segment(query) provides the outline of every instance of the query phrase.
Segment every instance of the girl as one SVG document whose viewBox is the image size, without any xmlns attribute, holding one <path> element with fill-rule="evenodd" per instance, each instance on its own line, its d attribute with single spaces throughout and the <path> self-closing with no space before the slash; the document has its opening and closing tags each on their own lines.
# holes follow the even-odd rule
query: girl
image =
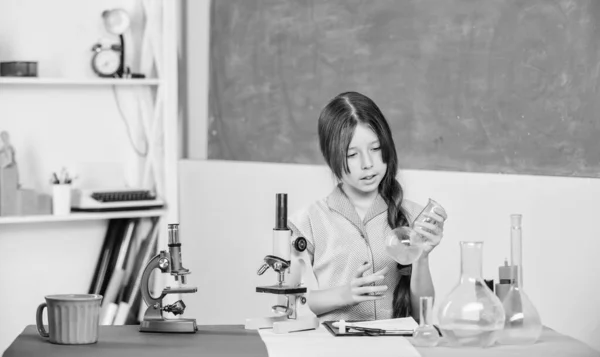
<svg viewBox="0 0 600 357">
<path fill-rule="evenodd" d="M 377 105 L 367 97 L 357 92 L 346 92 L 337 96 L 322 110 L 318 122 L 318 132 L 321 152 L 339 183 L 330 195 L 290 217 L 289 225 L 294 237 L 303 236 L 308 240 L 308 249 L 319 288 L 309 292 L 308 299 L 309 308 L 322 320 L 372 320 L 411 316 L 418 321 L 418 304 L 420 296 L 435 296 L 429 268 L 429 253 L 441 241 L 445 212 L 429 215 L 433 219 L 439 222 L 437 226 L 431 223 L 418 224 L 414 228 L 430 242 L 420 258 L 411 266 L 399 266 L 385 251 L 385 238 L 394 227 L 410 225 L 423 208 L 403 198 L 403 189 L 396 179 L 397 169 L 397 155 L 389 126 Z"/>
</svg>

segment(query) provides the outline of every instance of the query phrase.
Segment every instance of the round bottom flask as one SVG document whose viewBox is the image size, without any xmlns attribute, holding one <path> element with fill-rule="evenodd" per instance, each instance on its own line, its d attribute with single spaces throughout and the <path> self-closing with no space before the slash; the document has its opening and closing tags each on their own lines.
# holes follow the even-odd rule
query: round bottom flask
<svg viewBox="0 0 600 357">
<path fill-rule="evenodd" d="M 423 245 L 428 243 L 424 237 L 413 229 L 416 222 L 426 222 L 431 224 L 438 225 L 438 223 L 426 214 L 433 213 L 441 215 L 445 221 L 447 217 L 444 209 L 440 204 L 429 198 L 428 203 L 411 224 L 410 227 L 404 226 L 395 228 L 386 238 L 386 251 L 389 256 L 402 265 L 409 265 L 415 262 L 422 255 L 423 249 Z"/>
<path fill-rule="evenodd" d="M 505 325 L 498 338 L 498 343 L 508 345 L 525 345 L 534 344 L 540 338 L 543 328 L 539 314 L 533 304 L 523 290 L 514 284 L 507 294 L 503 301 L 503 305 L 505 312 Z"/>
<path fill-rule="evenodd" d="M 416 261 L 421 256 L 423 249 L 421 245 L 417 243 L 421 239 L 419 234 L 416 231 L 409 227 L 399 227 L 393 230 L 386 238 L 385 246 L 387 254 L 397 262 L 403 265 L 409 265 Z"/>
<path fill-rule="evenodd" d="M 543 328 L 540 315 L 534 305 L 525 292 L 523 288 L 522 238 L 522 232 L 521 225 L 522 215 L 514 213 L 511 217 L 511 265 L 515 268 L 511 270 L 513 276 L 511 277 L 512 283 L 510 289 L 502 301 L 505 314 L 505 326 L 498 339 L 498 343 L 508 345 L 527 345 L 535 343 L 541 336 Z"/>
<path fill-rule="evenodd" d="M 499 332 L 504 328 L 505 318 L 503 306 L 500 301 L 487 286 L 482 277 L 482 252 L 483 242 L 460 242 L 461 250 L 461 275 L 459 283 L 450 293 L 441 304 L 438 313 L 439 326 L 450 346 L 490 347 L 496 342 Z"/>
<path fill-rule="evenodd" d="M 412 341 L 413 345 L 420 347 L 434 347 L 438 345 L 440 338 L 438 331 L 433 325 L 431 319 L 432 301 L 432 297 L 428 296 L 424 297 L 420 297 L 420 326 L 414 331 Z"/>
</svg>

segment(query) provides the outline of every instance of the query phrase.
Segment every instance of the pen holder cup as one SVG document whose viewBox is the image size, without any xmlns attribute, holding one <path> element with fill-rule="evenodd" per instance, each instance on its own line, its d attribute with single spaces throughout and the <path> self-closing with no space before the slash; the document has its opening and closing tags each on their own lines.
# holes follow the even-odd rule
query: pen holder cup
<svg viewBox="0 0 600 357">
<path fill-rule="evenodd" d="M 52 188 L 52 206 L 54 215 L 68 215 L 71 210 L 71 184 L 54 184 Z"/>
</svg>

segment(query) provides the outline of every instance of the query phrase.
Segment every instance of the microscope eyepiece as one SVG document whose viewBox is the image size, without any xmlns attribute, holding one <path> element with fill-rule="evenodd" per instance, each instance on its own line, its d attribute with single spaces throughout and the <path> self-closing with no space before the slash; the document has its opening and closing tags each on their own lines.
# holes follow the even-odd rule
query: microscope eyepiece
<svg viewBox="0 0 600 357">
<path fill-rule="evenodd" d="M 277 193 L 276 196 L 276 221 L 275 230 L 288 230 L 287 223 L 287 193 Z"/>
<path fill-rule="evenodd" d="M 178 228 L 179 224 L 177 223 L 173 223 L 175 224 L 168 224 L 168 243 L 169 245 L 174 244 L 178 244 L 179 242 L 179 235 Z"/>
</svg>

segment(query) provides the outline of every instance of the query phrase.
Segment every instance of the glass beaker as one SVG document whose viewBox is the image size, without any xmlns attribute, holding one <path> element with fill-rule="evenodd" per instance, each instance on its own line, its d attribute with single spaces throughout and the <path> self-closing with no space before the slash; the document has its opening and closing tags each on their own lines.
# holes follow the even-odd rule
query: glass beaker
<svg viewBox="0 0 600 357">
<path fill-rule="evenodd" d="M 513 345 L 523 345 L 535 343 L 541 335 L 542 331 L 542 325 L 540 315 L 531 301 L 528 297 L 523 289 L 522 241 L 522 234 L 521 223 L 522 215 L 518 214 L 512 214 L 511 219 L 511 285 L 502 302 L 505 313 L 505 319 L 504 330 L 499 334 L 498 341 L 500 344 Z"/>
<path fill-rule="evenodd" d="M 494 344 L 500 332 L 504 326 L 505 319 L 504 310 L 501 302 L 492 292 L 482 278 L 482 254 L 483 242 L 460 242 L 461 256 L 461 274 L 459 282 L 441 304 L 438 313 L 439 326 L 448 343 L 452 346 L 488 347 Z"/>
<path fill-rule="evenodd" d="M 440 337 L 438 331 L 434 326 L 431 318 L 432 304 L 432 296 L 422 296 L 419 303 L 420 311 L 420 318 L 419 327 L 414 332 L 412 341 L 413 345 L 420 347 L 435 347 L 439 343 Z"/>
<path fill-rule="evenodd" d="M 410 226 L 404 226 L 395 228 L 386 238 L 385 244 L 387 254 L 397 262 L 403 265 L 409 265 L 416 261 L 421 255 L 423 251 L 423 245 L 428 243 L 424 237 L 413 229 L 415 222 L 424 222 L 431 223 L 437 226 L 438 222 L 424 214 L 425 212 L 438 214 L 447 219 L 445 211 L 441 205 L 430 198 L 428 203 L 425 207 L 412 223 Z"/>
</svg>

